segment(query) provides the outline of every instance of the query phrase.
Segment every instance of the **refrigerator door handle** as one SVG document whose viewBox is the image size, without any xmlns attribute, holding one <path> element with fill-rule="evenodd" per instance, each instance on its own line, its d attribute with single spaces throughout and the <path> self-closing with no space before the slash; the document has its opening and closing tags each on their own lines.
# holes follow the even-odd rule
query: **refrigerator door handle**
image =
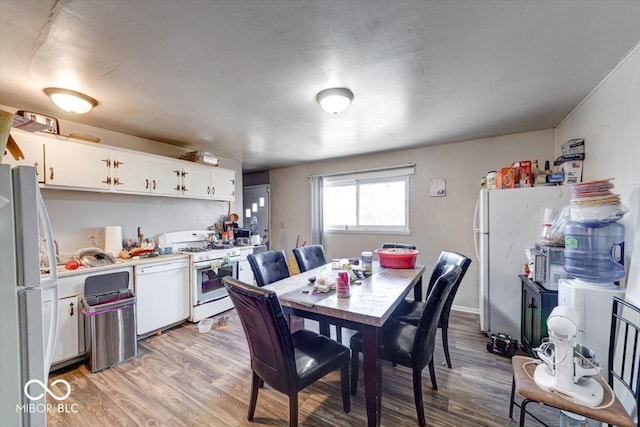
<svg viewBox="0 0 640 427">
<path fill-rule="evenodd" d="M 46 241 L 49 261 L 49 277 L 41 280 L 41 287 L 51 288 L 52 294 L 51 317 L 46 351 L 44 361 L 45 383 L 48 379 L 50 368 L 53 360 L 55 348 L 55 342 L 57 338 L 59 293 L 58 284 L 56 250 L 55 252 L 54 238 L 50 221 L 40 190 L 36 188 L 37 203 L 39 215 Z"/>
<path fill-rule="evenodd" d="M 476 202 L 474 213 L 473 225 L 473 229 L 474 247 L 477 259 L 480 260 L 479 249 L 479 241 L 478 243 L 480 230 L 479 225 L 479 198 Z"/>
</svg>

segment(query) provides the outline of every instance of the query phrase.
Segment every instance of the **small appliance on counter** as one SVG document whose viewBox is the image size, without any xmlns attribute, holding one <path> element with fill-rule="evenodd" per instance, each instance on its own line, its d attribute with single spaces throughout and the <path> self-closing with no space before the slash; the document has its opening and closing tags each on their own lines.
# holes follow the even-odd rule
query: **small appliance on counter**
<svg viewBox="0 0 640 427">
<path fill-rule="evenodd" d="M 558 290 L 559 279 L 572 278 L 564 269 L 565 262 L 564 251 L 564 246 L 553 246 L 536 243 L 533 251 L 535 259 L 534 264 L 534 281 L 548 290 Z"/>
</svg>

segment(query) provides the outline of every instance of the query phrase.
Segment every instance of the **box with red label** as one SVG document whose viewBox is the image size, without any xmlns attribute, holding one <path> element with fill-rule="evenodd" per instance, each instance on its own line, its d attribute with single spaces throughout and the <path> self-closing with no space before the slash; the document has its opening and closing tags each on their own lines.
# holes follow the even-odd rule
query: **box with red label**
<svg viewBox="0 0 640 427">
<path fill-rule="evenodd" d="M 529 185 L 533 183 L 532 180 L 532 163 L 530 160 L 522 161 L 518 162 L 519 164 L 520 177 L 521 185 L 523 182 L 522 180 L 524 176 L 524 184 L 528 186 Z"/>
</svg>

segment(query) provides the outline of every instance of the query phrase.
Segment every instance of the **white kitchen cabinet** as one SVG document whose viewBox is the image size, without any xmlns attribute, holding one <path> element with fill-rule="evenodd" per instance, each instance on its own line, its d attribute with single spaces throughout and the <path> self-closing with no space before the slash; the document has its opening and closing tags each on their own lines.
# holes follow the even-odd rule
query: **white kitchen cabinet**
<svg viewBox="0 0 640 427">
<path fill-rule="evenodd" d="M 76 142 L 65 140 L 47 139 L 45 143 L 45 155 L 46 161 L 45 182 L 47 186 L 66 187 L 73 187 L 81 189 L 109 190 L 111 186 L 110 167 L 111 163 L 110 150 L 93 144 Z"/>
<path fill-rule="evenodd" d="M 235 201 L 235 171 L 226 169 L 216 168 L 211 168 L 212 176 L 212 185 L 213 187 L 212 198 L 216 200 Z"/>
<path fill-rule="evenodd" d="M 39 182 L 47 187 L 68 189 L 193 198 L 227 201 L 235 201 L 235 171 L 161 156 L 133 151 L 122 148 L 71 140 L 67 137 L 45 134 L 41 132 L 28 132 L 17 130 L 11 130 L 26 159 L 18 161 L 9 154 L 3 158 L 3 162 L 13 165 L 23 165 L 36 166 Z"/>
<path fill-rule="evenodd" d="M 111 164 L 112 172 L 112 188 L 116 191 L 130 193 L 150 193 L 156 183 L 152 181 L 150 174 L 149 157 L 142 154 L 122 151 L 113 151 Z"/>
<path fill-rule="evenodd" d="M 192 164 L 186 164 L 182 165 L 182 174 L 183 182 L 182 187 L 183 195 L 188 197 L 208 199 L 212 198 L 211 193 L 211 167 L 194 163 Z"/>
<path fill-rule="evenodd" d="M 112 189 L 118 192 L 140 194 L 151 194 L 173 196 L 181 195 L 181 165 L 176 161 L 134 152 L 118 150 L 113 150 L 111 155 L 112 159 L 111 165 Z"/>
<path fill-rule="evenodd" d="M 79 300 L 77 295 L 65 298 L 59 299 L 57 336 L 52 363 L 54 364 L 76 357 L 85 351 L 80 351 L 80 323 L 83 319 L 79 306 Z M 49 330 L 51 320 L 52 300 L 43 301 L 43 319 L 44 341 L 47 346 Z"/>
<path fill-rule="evenodd" d="M 38 180 L 39 183 L 45 183 L 45 178 L 44 169 L 45 165 L 44 158 L 44 141 L 42 137 L 36 133 L 23 131 L 12 129 L 11 134 L 17 144 L 24 155 L 24 159 L 16 160 L 8 151 L 1 162 L 16 166 L 31 166 L 35 167 Z"/>
<path fill-rule="evenodd" d="M 249 247 L 242 247 L 239 249 L 240 255 L 240 260 L 238 263 L 238 280 L 250 284 L 254 284 L 254 276 L 250 265 L 247 259 L 248 255 L 253 254 L 253 246 Z"/>
<path fill-rule="evenodd" d="M 249 263 L 246 259 L 238 262 L 238 280 L 245 283 L 250 284 L 254 284 L 254 276 Z"/>
</svg>

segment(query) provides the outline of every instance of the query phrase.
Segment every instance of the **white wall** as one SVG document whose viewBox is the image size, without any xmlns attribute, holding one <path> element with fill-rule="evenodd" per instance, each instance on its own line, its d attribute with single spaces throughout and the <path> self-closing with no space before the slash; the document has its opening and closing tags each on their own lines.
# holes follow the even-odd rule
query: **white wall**
<svg viewBox="0 0 640 427">
<path fill-rule="evenodd" d="M 243 221 L 241 161 L 220 157 L 220 167 L 236 170 L 236 194 L 238 198 L 231 206 L 226 202 L 164 197 L 131 195 L 61 190 L 43 190 L 42 194 L 50 216 L 53 230 L 61 253 L 72 253 L 79 249 L 94 245 L 91 236 L 95 237 L 97 246 L 104 247 L 104 227 L 108 225 L 119 225 L 123 227 L 123 237 L 137 238 L 137 227 L 141 227 L 142 233 L 147 237 L 155 238 L 163 232 L 191 229 L 201 229 L 212 225 L 230 210 L 237 213 Z M 76 132 L 97 136 L 101 138 L 100 144 L 120 147 L 175 158 L 186 152 L 191 150 L 163 143 L 64 120 L 60 120 L 60 133 L 65 135 Z M 3 110 L 13 112 L 18 108 L 0 105 Z"/>
<path fill-rule="evenodd" d="M 362 250 L 374 250 L 387 241 L 397 241 L 415 244 L 421 252 L 417 261 L 430 269 L 441 251 L 445 249 L 462 252 L 474 260 L 456 296 L 455 306 L 477 312 L 478 306 L 478 262 L 474 250 L 472 226 L 475 205 L 480 187 L 480 180 L 487 172 L 519 160 L 538 159 L 541 163 L 554 157 L 554 130 L 544 130 L 421 148 L 337 159 L 294 167 L 270 170 L 272 249 L 284 249 L 290 255 L 299 234 L 301 242 L 310 240 L 310 206 L 308 180 L 309 175 L 357 170 L 411 163 L 416 163 L 416 170 L 410 181 L 410 204 L 409 209 L 411 234 L 407 236 L 370 234 L 362 235 L 330 234 L 325 237 L 324 246 L 329 258 L 337 258 L 358 256 Z M 429 179 L 440 177 L 446 180 L 446 197 L 434 198 L 429 196 L 428 185 Z M 519 279 L 514 276 L 514 287 L 520 287 Z"/>
<path fill-rule="evenodd" d="M 614 192 L 622 195 L 622 203 L 630 209 L 621 222 L 626 226 L 625 247 L 625 266 L 630 267 L 632 254 L 640 258 L 640 248 L 634 248 L 633 242 L 637 239 L 640 226 L 640 44 L 633 50 L 556 129 L 556 153 L 559 153 L 561 144 L 572 138 L 584 138 L 586 155 L 583 170 L 583 181 L 614 177 Z M 640 276 L 636 273 L 633 281 L 627 282 L 627 298 L 640 305 Z"/>
</svg>

